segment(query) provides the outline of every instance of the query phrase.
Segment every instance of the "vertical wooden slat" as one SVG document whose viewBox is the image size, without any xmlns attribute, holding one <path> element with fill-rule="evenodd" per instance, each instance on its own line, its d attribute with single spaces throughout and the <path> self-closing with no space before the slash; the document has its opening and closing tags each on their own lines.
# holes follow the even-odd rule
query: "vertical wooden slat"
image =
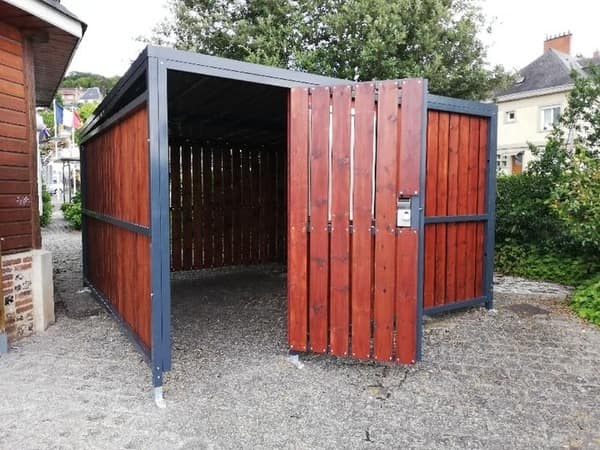
<svg viewBox="0 0 600 450">
<path fill-rule="evenodd" d="M 449 216 L 458 215 L 458 179 L 459 157 L 459 115 L 451 113 L 450 118 L 449 145 L 448 154 L 448 201 L 447 210 Z M 446 303 L 450 303 L 456 301 L 456 275 L 458 259 L 457 258 L 457 229 L 456 224 L 448 224 L 447 229 L 447 264 Z"/>
<path fill-rule="evenodd" d="M 252 176 L 251 180 L 252 188 L 252 217 L 251 221 L 252 225 L 251 249 L 251 260 L 254 264 L 260 262 L 259 254 L 260 250 L 261 228 L 260 213 L 260 153 L 258 149 L 254 149 L 252 153 L 251 164 L 251 168 Z"/>
<path fill-rule="evenodd" d="M 467 204 L 468 214 L 477 214 L 478 187 L 478 179 L 479 159 L 478 155 L 479 147 L 479 123 L 481 119 L 476 117 L 470 117 L 469 135 L 468 166 L 468 185 Z M 467 234 L 465 267 L 466 273 L 466 284 L 465 295 L 467 299 L 471 299 L 475 297 L 476 287 L 475 274 L 475 270 L 477 255 L 477 223 L 467 223 Z"/>
<path fill-rule="evenodd" d="M 429 111 L 428 116 L 427 143 L 427 158 L 426 167 L 427 175 L 425 213 L 426 216 L 435 216 L 436 208 L 436 189 L 438 180 L 437 175 L 438 156 L 439 114 L 437 111 Z M 435 225 L 425 225 L 425 250 L 424 273 L 424 297 L 423 301 L 426 308 L 435 305 L 435 276 L 436 230 Z"/>
<path fill-rule="evenodd" d="M 269 148 L 264 153 L 263 175 L 265 198 L 265 202 L 263 206 L 264 210 L 265 244 L 265 261 L 273 262 L 275 258 L 275 252 L 276 236 L 274 232 L 275 226 L 275 216 L 277 212 L 275 208 L 275 198 L 276 192 L 274 168 L 273 159 L 274 161 L 275 149 Z"/>
<path fill-rule="evenodd" d="M 172 246 L 171 256 L 172 260 L 172 270 L 181 270 L 182 266 L 181 245 L 182 222 L 181 211 L 181 178 L 180 155 L 180 148 L 178 143 L 171 147 L 171 203 L 172 207 L 171 214 L 171 224 Z"/>
<path fill-rule="evenodd" d="M 351 347 L 353 356 L 357 358 L 369 358 L 371 353 L 371 320 L 372 274 L 373 256 L 371 242 L 371 234 L 372 216 L 371 211 L 372 197 L 374 120 L 375 111 L 374 94 L 374 85 L 370 83 L 361 83 L 356 86 L 355 102 L 354 106 L 355 110 L 353 170 L 353 223 L 351 269 L 351 283 L 352 301 L 351 308 L 352 332 Z"/>
<path fill-rule="evenodd" d="M 495 161 L 488 161 L 488 147 L 487 143 L 488 137 L 488 119 L 481 119 L 479 125 L 478 167 L 478 180 L 477 213 L 482 214 L 486 213 L 485 199 L 486 195 L 486 173 L 488 164 L 495 164 Z M 476 242 L 477 248 L 477 256 L 475 264 L 475 277 L 476 289 L 475 293 L 476 297 L 481 297 L 485 294 L 484 285 L 484 247 L 485 243 L 484 224 L 480 223 L 477 228 Z"/>
<path fill-rule="evenodd" d="M 308 93 L 308 88 L 294 88 L 290 90 L 288 105 L 288 161 L 289 167 L 288 190 L 288 276 L 287 280 L 288 314 L 288 340 L 290 348 L 294 350 L 303 351 L 307 350 L 307 339 L 308 327 L 307 262 L 308 242 L 306 228 L 308 217 L 308 132 L 309 128 Z"/>
<path fill-rule="evenodd" d="M 398 120 L 398 87 L 396 82 L 381 82 L 379 86 L 378 94 L 377 119 L 376 179 L 375 186 L 375 225 L 376 229 L 374 262 L 375 266 L 374 291 L 374 359 L 382 361 L 392 360 L 394 319 L 395 282 L 396 274 L 395 248 L 398 154 L 398 138 L 397 134 Z"/>
<path fill-rule="evenodd" d="M 397 332 L 396 347 L 396 361 L 406 364 L 415 362 L 417 354 L 417 326 L 418 314 L 419 236 L 417 229 L 399 228 L 396 243 L 396 265 L 395 280 L 396 284 L 395 301 L 396 328 Z M 402 80 L 402 101 L 398 131 L 400 146 L 397 183 L 400 193 L 404 195 L 424 195 L 420 188 L 421 172 L 421 161 L 423 154 L 422 134 L 426 125 L 423 120 L 426 107 L 424 89 L 421 79 Z"/>
<path fill-rule="evenodd" d="M 192 204 L 192 185 L 191 162 L 191 149 L 189 144 L 182 144 L 182 149 L 181 153 L 182 161 L 182 189 L 183 243 L 183 269 L 188 270 L 192 268 L 193 256 L 193 227 Z"/>
<path fill-rule="evenodd" d="M 348 355 L 350 314 L 350 277 L 349 265 L 350 261 L 349 248 L 350 241 L 349 228 L 350 167 L 351 113 L 351 90 L 350 86 L 333 87 L 333 96 L 332 101 L 333 109 L 332 182 L 331 215 L 332 229 L 331 234 L 330 265 L 330 340 L 331 352 L 336 355 L 344 356 Z"/>
<path fill-rule="evenodd" d="M 213 176 L 212 155 L 212 146 L 205 144 L 203 147 L 203 207 L 204 229 L 203 237 L 204 261 L 204 267 L 213 267 L 213 234 L 214 218 L 213 195 L 213 186 L 214 180 Z"/>
<path fill-rule="evenodd" d="M 203 212 L 202 205 L 202 156 L 201 147 L 196 145 L 192 147 L 193 169 L 192 177 L 193 179 L 193 245 L 194 249 L 193 260 L 193 268 L 198 269 L 202 268 L 203 250 L 202 245 L 203 241 L 202 224 L 202 216 Z"/>
<path fill-rule="evenodd" d="M 448 163 L 449 125 L 450 117 L 448 113 L 439 113 L 438 142 L 438 163 L 436 185 L 436 206 L 434 214 L 437 216 L 446 216 L 448 209 Z M 443 304 L 446 297 L 446 261 L 447 239 L 447 224 L 437 224 L 436 228 L 435 285 L 435 292 L 434 297 L 436 306 Z M 431 182 L 428 175 L 427 182 Z"/>
<path fill-rule="evenodd" d="M 468 214 L 468 176 L 469 154 L 469 117 L 465 115 L 461 115 L 459 119 L 459 146 L 458 187 L 458 214 Z M 465 269 L 465 265 L 467 258 L 467 232 L 468 224 L 464 223 L 460 223 L 456 225 L 457 231 L 457 253 L 458 263 L 456 267 L 456 272 L 457 282 L 456 287 L 457 301 L 467 300 L 466 278 L 467 274 Z"/>
<path fill-rule="evenodd" d="M 242 184 L 243 188 L 242 195 L 242 262 L 245 264 L 250 263 L 250 255 L 251 247 L 250 249 L 251 226 L 250 219 L 251 221 L 250 208 L 251 197 L 250 166 L 250 155 L 248 149 L 243 149 L 242 156 Z"/>
<path fill-rule="evenodd" d="M 233 232 L 232 243 L 233 249 L 232 260 L 233 264 L 237 265 L 241 264 L 241 200 L 242 193 L 241 172 L 241 161 L 239 148 L 234 148 L 232 156 L 233 190 L 232 206 L 233 216 Z"/>
<path fill-rule="evenodd" d="M 223 197 L 224 233 L 223 244 L 224 248 L 223 252 L 224 266 L 232 265 L 233 261 L 232 261 L 233 219 L 232 197 L 233 193 L 232 182 L 232 159 L 230 147 L 223 150 L 223 187 L 224 193 Z"/>
<path fill-rule="evenodd" d="M 311 109 L 310 176 L 310 213 L 309 302 L 309 315 L 310 347 L 312 351 L 322 353 L 327 351 L 328 343 L 328 275 L 329 259 L 328 214 L 329 126 L 330 90 L 326 87 L 312 88 L 311 103 Z"/>
<path fill-rule="evenodd" d="M 215 152 L 213 163 L 215 166 L 215 199 L 214 203 L 215 213 L 215 236 L 214 240 L 215 260 L 215 266 L 223 266 L 224 262 L 224 217 L 225 213 L 224 208 L 224 172 L 223 167 L 224 151 L 222 147 L 218 147 Z"/>
</svg>

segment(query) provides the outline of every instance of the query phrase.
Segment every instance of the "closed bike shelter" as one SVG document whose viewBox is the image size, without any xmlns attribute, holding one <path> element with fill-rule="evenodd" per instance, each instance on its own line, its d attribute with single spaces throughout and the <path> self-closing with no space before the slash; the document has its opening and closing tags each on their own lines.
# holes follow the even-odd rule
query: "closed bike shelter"
<svg viewBox="0 0 600 450">
<path fill-rule="evenodd" d="M 287 331 L 290 351 L 326 353 L 344 357 L 411 364 L 421 358 L 422 315 L 478 305 L 492 306 L 496 106 L 430 95 L 425 80 L 415 79 L 358 83 L 158 47 L 148 47 L 105 99 L 83 131 L 81 150 L 83 213 L 83 266 L 85 283 L 120 323 L 151 365 L 154 384 L 159 394 L 164 372 L 171 369 L 171 272 L 279 262 L 287 266 Z"/>
</svg>

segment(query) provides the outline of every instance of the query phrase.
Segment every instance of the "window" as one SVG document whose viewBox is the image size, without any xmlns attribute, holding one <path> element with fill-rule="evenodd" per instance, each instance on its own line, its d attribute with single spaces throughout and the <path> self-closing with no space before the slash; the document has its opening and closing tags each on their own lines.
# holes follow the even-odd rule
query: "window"
<svg viewBox="0 0 600 450">
<path fill-rule="evenodd" d="M 505 112 L 505 123 L 511 123 L 516 121 L 516 111 L 512 110 L 514 111 L 509 111 Z"/>
<path fill-rule="evenodd" d="M 558 121 L 560 117 L 560 106 L 554 106 L 541 109 L 541 131 L 547 131 L 551 130 Z"/>
</svg>

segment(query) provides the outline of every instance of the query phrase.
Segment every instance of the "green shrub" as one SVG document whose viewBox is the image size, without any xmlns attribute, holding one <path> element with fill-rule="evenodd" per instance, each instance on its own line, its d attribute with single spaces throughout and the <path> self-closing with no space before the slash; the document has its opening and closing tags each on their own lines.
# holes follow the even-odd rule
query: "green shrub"
<svg viewBox="0 0 600 450">
<path fill-rule="evenodd" d="M 572 298 L 571 303 L 573 308 L 579 316 L 600 326 L 600 274 L 593 279 L 590 280 L 579 287 L 575 292 Z"/>
<path fill-rule="evenodd" d="M 42 213 L 40 216 L 40 227 L 46 227 L 50 223 L 53 209 L 52 203 L 52 199 L 50 194 L 47 190 L 45 185 L 42 185 Z"/>
<path fill-rule="evenodd" d="M 72 201 L 64 204 L 62 208 L 64 217 L 70 224 L 74 229 L 80 230 L 82 221 L 82 214 L 81 197 L 79 193 L 73 197 Z"/>
<path fill-rule="evenodd" d="M 505 244 L 497 247 L 496 252 L 496 270 L 507 275 L 514 275 L 536 280 L 553 282 L 576 287 L 600 272 L 600 262 L 581 256 L 574 256 L 570 254 L 553 252 L 530 246 Z"/>
</svg>

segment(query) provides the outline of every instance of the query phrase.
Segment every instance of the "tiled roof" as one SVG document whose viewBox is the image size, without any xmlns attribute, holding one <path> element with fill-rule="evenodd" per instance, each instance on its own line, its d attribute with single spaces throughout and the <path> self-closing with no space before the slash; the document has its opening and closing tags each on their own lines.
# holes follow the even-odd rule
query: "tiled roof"
<svg viewBox="0 0 600 450">
<path fill-rule="evenodd" d="M 519 71 L 516 82 L 506 90 L 496 93 L 496 97 L 528 92 L 562 86 L 572 84 L 571 72 L 574 70 L 584 74 L 584 71 L 580 61 L 566 54 L 552 49 L 550 49 L 541 56 Z"/>
</svg>

